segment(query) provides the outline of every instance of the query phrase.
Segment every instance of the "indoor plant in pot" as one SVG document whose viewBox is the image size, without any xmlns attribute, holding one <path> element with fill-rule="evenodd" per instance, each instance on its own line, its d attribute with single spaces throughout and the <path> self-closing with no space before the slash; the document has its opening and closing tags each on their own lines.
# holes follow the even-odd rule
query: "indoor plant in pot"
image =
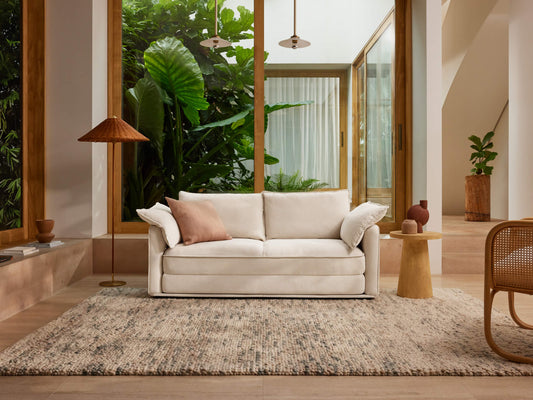
<svg viewBox="0 0 533 400">
<path fill-rule="evenodd" d="M 482 139 L 474 134 L 467 138 L 473 143 L 469 146 L 474 150 L 471 155 L 470 160 L 473 166 L 471 170 L 472 175 L 465 177 L 465 221 L 490 221 L 490 176 L 494 167 L 487 164 L 494 160 L 498 153 L 490 150 L 495 146 L 491 140 L 494 135 L 494 131 L 490 131 Z"/>
</svg>

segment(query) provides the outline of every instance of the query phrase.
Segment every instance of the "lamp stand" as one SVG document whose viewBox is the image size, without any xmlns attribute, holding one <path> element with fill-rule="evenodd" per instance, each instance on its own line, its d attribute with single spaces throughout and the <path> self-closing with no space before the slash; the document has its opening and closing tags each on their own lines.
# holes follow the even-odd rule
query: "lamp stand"
<svg viewBox="0 0 533 400">
<path fill-rule="evenodd" d="M 126 285 L 126 281 L 118 281 L 114 279 L 114 229 L 114 217 L 115 209 L 114 205 L 115 189 L 115 142 L 112 142 L 112 178 L 111 176 L 112 184 L 112 201 L 111 205 L 112 211 L 111 231 L 112 235 L 111 250 L 111 281 L 103 281 L 99 283 L 100 286 L 107 287 L 114 287 Z"/>
</svg>

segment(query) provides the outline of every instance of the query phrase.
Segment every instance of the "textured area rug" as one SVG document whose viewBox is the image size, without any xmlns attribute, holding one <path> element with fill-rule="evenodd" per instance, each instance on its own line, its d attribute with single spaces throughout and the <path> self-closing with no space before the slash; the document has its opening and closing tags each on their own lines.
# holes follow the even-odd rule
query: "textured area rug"
<svg viewBox="0 0 533 400">
<path fill-rule="evenodd" d="M 416 300 L 397 297 L 393 292 L 384 292 L 375 300 L 283 299 L 202 299 L 150 298 L 144 289 L 126 288 L 110 288 L 101 291 L 65 313 L 57 319 L 34 332 L 0 354 L 0 375 L 252 375 L 263 374 L 286 375 L 533 375 L 533 366 L 511 363 L 492 353 L 483 338 L 483 303 L 456 289 L 435 289 L 435 298 Z M 494 313 L 496 341 L 523 354 L 533 355 L 533 335 L 529 332 L 514 328 L 513 322 L 503 314 Z"/>
</svg>

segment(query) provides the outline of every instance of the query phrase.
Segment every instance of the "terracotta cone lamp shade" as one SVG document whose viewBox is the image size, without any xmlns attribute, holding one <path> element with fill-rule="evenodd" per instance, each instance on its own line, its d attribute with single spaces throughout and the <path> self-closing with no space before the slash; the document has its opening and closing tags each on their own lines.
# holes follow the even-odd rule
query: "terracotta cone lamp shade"
<svg viewBox="0 0 533 400">
<path fill-rule="evenodd" d="M 108 287 L 121 286 L 127 283 L 123 281 L 118 281 L 114 279 L 114 194 L 115 190 L 114 187 L 115 181 L 114 177 L 115 159 L 115 143 L 120 142 L 131 142 L 148 141 L 150 140 L 121 119 L 116 117 L 112 117 L 106 119 L 78 140 L 84 142 L 104 142 L 113 144 L 112 155 L 112 167 L 113 171 L 112 176 L 112 221 L 111 225 L 112 229 L 112 240 L 111 269 L 111 281 L 100 282 L 100 285 Z"/>
<path fill-rule="evenodd" d="M 78 141 L 87 142 L 106 142 L 110 143 L 121 142 L 130 142 L 149 141 L 149 139 L 140 133 L 120 118 L 114 117 L 106 119 L 82 137 L 78 139 Z"/>
</svg>

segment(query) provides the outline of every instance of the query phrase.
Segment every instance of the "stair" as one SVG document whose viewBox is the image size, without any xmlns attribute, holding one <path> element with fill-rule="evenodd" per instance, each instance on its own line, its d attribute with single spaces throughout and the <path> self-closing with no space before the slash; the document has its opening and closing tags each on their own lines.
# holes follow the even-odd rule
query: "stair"
<svg viewBox="0 0 533 400">
<path fill-rule="evenodd" d="M 494 219 L 489 222 L 478 222 L 464 221 L 464 216 L 443 216 L 442 262 L 442 274 L 480 274 L 484 273 L 484 264 L 485 240 L 489 231 L 497 224 L 503 221 Z"/>
</svg>

